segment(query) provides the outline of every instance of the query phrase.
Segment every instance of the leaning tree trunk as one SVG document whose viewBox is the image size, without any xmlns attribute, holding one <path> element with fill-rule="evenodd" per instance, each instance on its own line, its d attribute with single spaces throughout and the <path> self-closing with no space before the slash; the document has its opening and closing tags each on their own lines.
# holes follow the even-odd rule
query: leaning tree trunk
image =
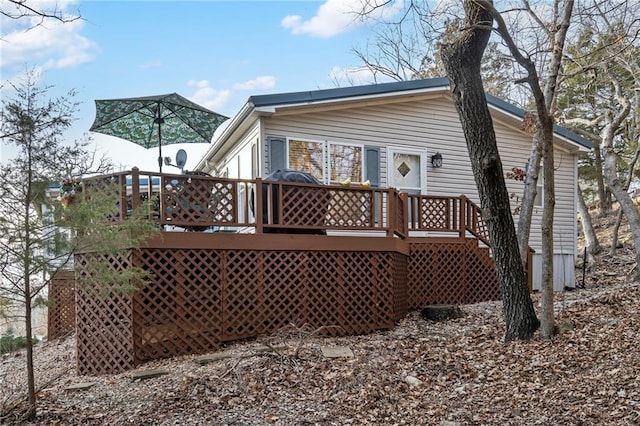
<svg viewBox="0 0 640 426">
<path fill-rule="evenodd" d="M 486 222 L 491 243 L 503 300 L 503 309 L 506 325 L 505 341 L 530 338 L 539 326 L 527 284 L 524 268 L 519 256 L 518 243 L 502 166 L 497 146 L 495 133 L 482 82 L 480 71 L 480 63 L 491 33 L 492 14 L 472 0 L 465 0 L 464 4 L 466 19 L 465 28 L 457 39 L 441 48 L 442 58 L 449 78 L 455 106 L 460 118 L 481 203 L 483 218 Z"/>
<path fill-rule="evenodd" d="M 586 253 L 586 257 L 583 261 L 587 263 L 589 267 L 593 267 L 595 263 L 594 255 L 600 252 L 601 250 L 593 224 L 585 202 L 583 196 L 580 186 L 578 184 L 577 189 L 577 204 L 578 212 L 581 217 L 581 225 L 585 240 Z"/>
<path fill-rule="evenodd" d="M 540 167 L 540 146 L 539 133 L 537 130 L 533 139 L 532 151 L 529 160 L 528 169 L 525 176 L 523 196 L 518 219 L 517 235 L 519 246 L 519 250 L 522 263 L 526 265 L 529 249 L 529 244 L 531 225 L 537 191 L 538 174 Z"/>
<path fill-rule="evenodd" d="M 629 169 L 626 182 L 624 186 L 626 192 L 629 188 L 634 176 L 634 168 L 640 157 L 640 141 L 638 141 L 632 160 L 629 164 Z M 612 233 L 611 247 L 610 250 L 611 255 L 614 255 L 618 245 L 618 235 L 621 224 L 623 213 L 622 208 L 619 208 L 613 232 Z"/>
</svg>

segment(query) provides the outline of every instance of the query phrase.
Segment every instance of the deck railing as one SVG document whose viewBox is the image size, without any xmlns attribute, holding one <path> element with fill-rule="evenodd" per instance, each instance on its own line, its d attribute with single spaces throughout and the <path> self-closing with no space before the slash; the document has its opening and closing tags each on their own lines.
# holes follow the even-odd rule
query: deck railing
<svg viewBox="0 0 640 426">
<path fill-rule="evenodd" d="M 489 246 L 488 232 L 479 207 L 465 196 L 442 196 L 403 194 L 392 188 L 380 188 L 356 186 L 326 185 L 286 182 L 266 182 L 261 179 L 233 179 L 194 174 L 161 174 L 134 170 L 89 178 L 83 182 L 87 190 L 113 187 L 116 200 L 111 221 L 124 220 L 135 209 L 145 205 L 149 218 L 165 226 L 165 230 L 179 229 L 188 231 L 278 233 L 323 233 L 328 230 L 347 231 L 377 231 L 387 236 L 405 238 L 412 232 L 453 233 L 464 239 L 468 232 Z"/>
<path fill-rule="evenodd" d="M 489 245 L 489 239 L 487 227 L 482 217 L 480 207 L 463 195 L 459 196 L 438 196 L 409 194 L 407 198 L 408 214 L 408 231 L 441 232 L 447 233 L 456 232 L 463 238 L 467 232 L 473 235 L 487 245 Z"/>
</svg>

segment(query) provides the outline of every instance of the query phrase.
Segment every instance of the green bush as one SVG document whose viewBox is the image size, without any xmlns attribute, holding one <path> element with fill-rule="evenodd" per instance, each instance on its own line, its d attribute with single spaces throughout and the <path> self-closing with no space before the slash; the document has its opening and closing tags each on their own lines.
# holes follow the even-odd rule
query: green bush
<svg viewBox="0 0 640 426">
<path fill-rule="evenodd" d="M 0 336 L 0 355 L 7 353 L 13 352 L 23 348 L 27 346 L 27 341 L 26 337 L 22 336 L 16 336 L 8 333 Z M 35 337 L 33 337 L 33 344 L 36 344 L 39 340 Z"/>
</svg>

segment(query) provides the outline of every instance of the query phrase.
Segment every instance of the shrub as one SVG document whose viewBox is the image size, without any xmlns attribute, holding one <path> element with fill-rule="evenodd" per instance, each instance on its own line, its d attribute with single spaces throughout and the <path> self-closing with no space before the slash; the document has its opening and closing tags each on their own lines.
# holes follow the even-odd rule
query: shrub
<svg viewBox="0 0 640 426">
<path fill-rule="evenodd" d="M 27 341 L 26 337 L 22 336 L 15 336 L 12 334 L 8 333 L 0 336 L 0 355 L 7 353 L 14 352 L 27 346 Z M 33 344 L 36 344 L 39 340 L 35 337 L 33 337 Z"/>
</svg>

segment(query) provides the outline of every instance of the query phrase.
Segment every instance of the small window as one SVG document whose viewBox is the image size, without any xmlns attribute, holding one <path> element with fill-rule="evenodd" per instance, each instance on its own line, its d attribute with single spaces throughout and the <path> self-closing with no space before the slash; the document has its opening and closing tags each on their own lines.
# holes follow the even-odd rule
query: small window
<svg viewBox="0 0 640 426">
<path fill-rule="evenodd" d="M 329 148 L 330 156 L 329 160 L 330 168 L 330 183 L 338 183 L 349 179 L 354 182 L 361 182 L 363 174 L 363 146 L 356 145 L 330 144 Z"/>
<path fill-rule="evenodd" d="M 312 175 L 322 182 L 324 179 L 323 169 L 324 159 L 324 142 L 319 142 L 307 141 L 294 139 L 290 139 L 288 145 L 288 167 L 291 169 L 304 171 Z"/>
</svg>

